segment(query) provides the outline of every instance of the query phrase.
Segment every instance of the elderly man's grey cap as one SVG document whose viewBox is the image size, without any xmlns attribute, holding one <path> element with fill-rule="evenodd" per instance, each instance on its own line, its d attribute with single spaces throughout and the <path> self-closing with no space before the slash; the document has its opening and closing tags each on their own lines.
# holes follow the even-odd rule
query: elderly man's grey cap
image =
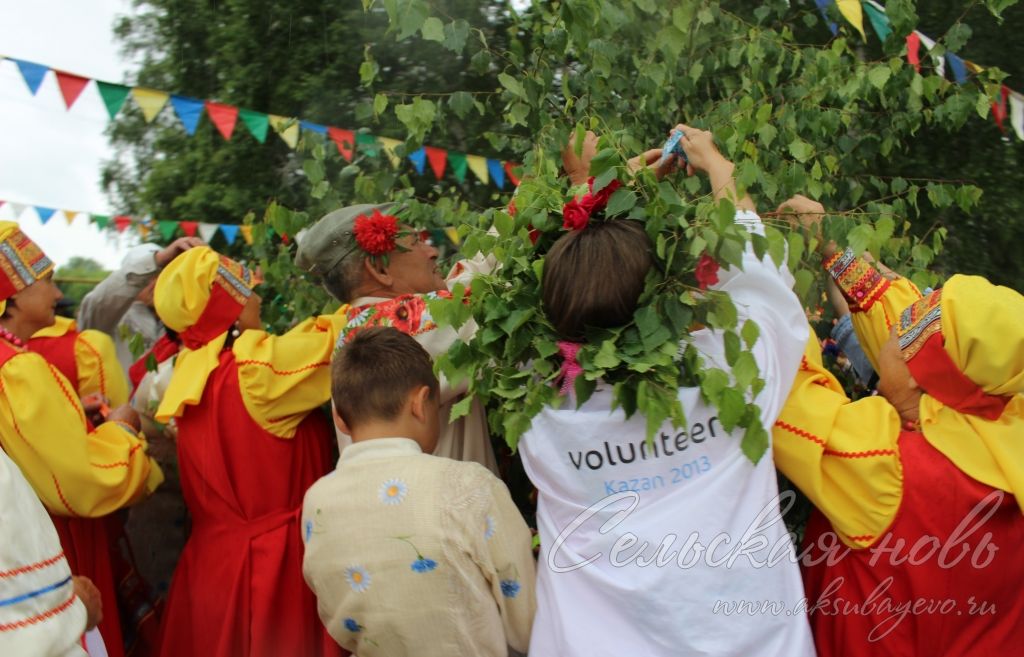
<svg viewBox="0 0 1024 657">
<path fill-rule="evenodd" d="M 335 269 L 346 256 L 354 252 L 355 248 L 353 233 L 355 219 L 362 215 L 370 215 L 375 209 L 387 214 L 394 206 L 394 202 L 383 204 L 364 204 L 349 206 L 330 212 L 319 220 L 299 237 L 295 261 L 297 267 L 307 272 L 321 277 Z"/>
</svg>

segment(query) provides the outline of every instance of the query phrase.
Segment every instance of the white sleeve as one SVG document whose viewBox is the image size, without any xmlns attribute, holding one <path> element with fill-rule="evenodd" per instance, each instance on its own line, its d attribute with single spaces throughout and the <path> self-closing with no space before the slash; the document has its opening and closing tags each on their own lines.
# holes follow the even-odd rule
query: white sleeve
<svg viewBox="0 0 1024 657">
<path fill-rule="evenodd" d="M 759 327 L 759 337 L 751 350 L 759 369 L 759 377 L 765 381 L 765 386 L 753 401 L 759 405 L 763 426 L 769 431 L 788 396 L 802 357 L 808 336 L 808 326 L 806 316 L 799 300 L 792 290 L 794 280 L 786 265 L 776 266 L 768 254 L 759 260 L 749 242 L 744 253 L 742 270 L 731 267 L 720 273 L 719 282 L 711 288 L 727 292 L 736 308 L 740 328 L 746 319 L 753 320 Z M 764 226 L 756 213 L 741 210 L 736 213 L 736 223 L 744 226 L 752 233 L 764 235 Z"/>
<path fill-rule="evenodd" d="M 109 275 L 82 299 L 77 316 L 77 325 L 80 330 L 94 329 L 114 336 L 116 328 L 138 295 L 159 272 L 154 256 L 161 249 L 159 245 L 148 243 L 132 249 L 125 258 L 120 268 Z"/>
</svg>

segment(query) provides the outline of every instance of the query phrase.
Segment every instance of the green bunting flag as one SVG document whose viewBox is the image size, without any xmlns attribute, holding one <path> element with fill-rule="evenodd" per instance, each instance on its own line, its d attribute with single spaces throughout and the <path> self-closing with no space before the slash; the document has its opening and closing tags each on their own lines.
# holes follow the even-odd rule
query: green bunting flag
<svg viewBox="0 0 1024 657">
<path fill-rule="evenodd" d="M 162 220 L 157 222 L 158 231 L 165 240 L 170 241 L 178 229 L 178 222 L 167 220 Z"/>
<path fill-rule="evenodd" d="M 130 91 L 129 87 L 123 85 L 110 83 L 97 80 L 97 87 L 111 119 L 115 117 L 122 107 Z"/>
<path fill-rule="evenodd" d="M 106 215 L 98 215 L 94 214 L 90 216 L 91 221 L 95 224 L 101 229 L 105 229 L 110 222 L 110 217 Z"/>
<path fill-rule="evenodd" d="M 373 157 L 377 155 L 380 151 L 379 145 L 375 136 L 363 133 L 358 133 L 356 136 L 356 142 L 357 150 L 366 153 L 368 156 Z"/>
<path fill-rule="evenodd" d="M 452 151 L 448 151 L 448 162 L 453 174 L 460 183 L 464 182 L 467 170 L 467 158 L 466 154 Z"/>
<path fill-rule="evenodd" d="M 267 136 L 269 125 L 269 119 L 267 114 L 245 109 L 239 109 L 238 116 L 256 140 L 261 143 L 265 142 Z"/>
<path fill-rule="evenodd" d="M 863 5 L 872 26 L 880 39 L 883 43 L 892 32 L 891 24 L 886 14 L 872 3 L 868 2 Z"/>
</svg>

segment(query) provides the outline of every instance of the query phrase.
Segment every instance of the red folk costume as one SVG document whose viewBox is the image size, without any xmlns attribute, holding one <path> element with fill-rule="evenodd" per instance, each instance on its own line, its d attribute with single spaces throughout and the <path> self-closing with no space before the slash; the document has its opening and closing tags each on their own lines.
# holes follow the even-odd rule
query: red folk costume
<svg viewBox="0 0 1024 657">
<path fill-rule="evenodd" d="M 1024 599 L 1019 592 L 1024 576 L 1024 559 L 1017 550 L 1024 541 L 1024 363 L 1021 335 L 1024 325 L 1024 296 L 974 276 L 953 276 L 943 289 L 924 297 L 907 279 L 883 277 L 873 266 L 848 251 L 830 258 L 825 264 L 850 303 L 858 338 L 877 370 L 879 351 L 895 325 L 901 353 L 921 391 L 919 426 L 902 425 L 896 409 L 881 396 L 848 401 L 835 378 L 823 368 L 813 333 L 791 395 L 774 429 L 775 463 L 819 508 L 807 528 L 804 562 L 808 607 L 819 655 L 850 657 L 888 655 L 971 656 L 1017 654 L 1024 640 Z"/>
<path fill-rule="evenodd" d="M 109 514 L 136 501 L 155 489 L 163 479 L 160 469 L 145 453 L 145 439 L 128 426 L 113 421 L 93 429 L 86 419 L 75 388 L 60 371 L 37 354 L 25 350 L 18 340 L 8 334 L 0 339 L 0 445 L 21 470 L 52 517 L 72 573 L 90 578 L 100 591 L 105 612 L 99 629 L 111 657 L 124 656 L 122 632 L 118 618 L 114 576 L 111 567 L 112 556 L 108 530 Z M 13 223 L 0 222 L 0 313 L 6 306 L 6 301 L 51 272 L 53 264 Z"/>
<path fill-rule="evenodd" d="M 226 348 L 227 334 L 243 309 L 255 283 L 248 269 L 202 246 L 179 256 L 160 274 L 155 291 L 156 311 L 164 323 L 179 334 L 184 344 L 156 418 L 162 421 L 177 417 L 179 466 L 183 493 L 193 520 L 192 532 L 172 581 L 163 621 L 161 657 L 243 657 L 295 655 L 306 657 L 341 654 L 318 620 L 315 597 L 302 578 L 302 540 L 298 520 L 305 490 L 330 469 L 331 426 L 318 408 L 329 399 L 329 361 L 342 316 L 325 317 L 316 331 L 309 322 L 280 337 L 248 329 Z"/>
<path fill-rule="evenodd" d="M 28 349 L 41 355 L 58 368 L 67 379 L 74 384 L 79 398 L 98 393 L 107 399 L 111 407 L 120 406 L 128 402 L 128 385 L 122 368 L 117 358 L 114 344 L 110 336 L 95 330 L 78 331 L 75 320 L 58 316 L 53 325 L 35 333 L 26 345 Z"/>
</svg>

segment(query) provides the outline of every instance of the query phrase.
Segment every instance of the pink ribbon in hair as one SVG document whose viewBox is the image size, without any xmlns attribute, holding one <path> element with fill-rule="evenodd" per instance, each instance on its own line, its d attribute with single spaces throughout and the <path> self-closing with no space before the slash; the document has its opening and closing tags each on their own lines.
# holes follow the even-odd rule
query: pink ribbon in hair
<svg viewBox="0 0 1024 657">
<path fill-rule="evenodd" d="M 563 359 L 561 374 L 562 383 L 560 391 L 560 395 L 565 395 L 573 388 L 576 377 L 583 372 L 583 367 L 577 362 L 577 354 L 582 345 L 579 343 L 567 341 L 560 341 L 556 344 Z"/>
</svg>

